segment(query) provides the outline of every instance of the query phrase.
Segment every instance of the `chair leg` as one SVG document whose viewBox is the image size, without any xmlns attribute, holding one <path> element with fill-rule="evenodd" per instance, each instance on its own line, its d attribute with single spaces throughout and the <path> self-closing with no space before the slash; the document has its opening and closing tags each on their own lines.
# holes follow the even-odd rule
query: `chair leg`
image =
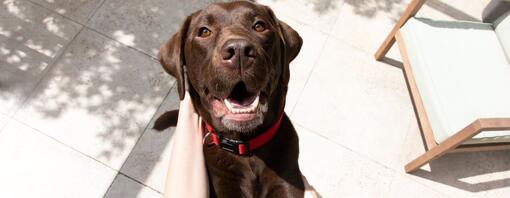
<svg viewBox="0 0 510 198">
<path fill-rule="evenodd" d="M 464 142 L 481 132 L 484 129 L 493 130 L 497 130 L 505 127 L 499 127 L 501 123 L 506 124 L 505 122 L 497 122 L 500 120 L 492 121 L 495 119 L 490 119 L 487 121 L 480 119 L 478 119 L 458 132 L 454 135 L 448 138 L 436 146 L 428 150 L 428 151 L 409 163 L 405 167 L 405 171 L 408 173 L 413 171 L 422 166 L 454 149 Z M 501 126 L 506 126 L 505 124 Z"/>
<path fill-rule="evenodd" d="M 435 151 L 430 150 L 425 153 L 421 155 L 417 158 L 410 162 L 405 166 L 405 172 L 408 173 L 412 172 L 424 165 L 437 158 L 443 155 L 448 152 L 448 150 L 444 150 L 439 152 L 435 152 Z"/>
</svg>

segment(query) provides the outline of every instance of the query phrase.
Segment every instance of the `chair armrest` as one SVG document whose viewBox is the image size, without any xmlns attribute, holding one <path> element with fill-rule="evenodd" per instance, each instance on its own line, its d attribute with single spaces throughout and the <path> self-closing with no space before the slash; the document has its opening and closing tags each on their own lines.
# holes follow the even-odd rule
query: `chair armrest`
<svg viewBox="0 0 510 198">
<path fill-rule="evenodd" d="M 482 21 L 486 23 L 494 23 L 496 19 L 497 19 L 501 16 L 508 11 L 510 11 L 510 1 L 508 0 L 492 0 L 485 8 L 483 11 L 482 16 Z"/>
</svg>

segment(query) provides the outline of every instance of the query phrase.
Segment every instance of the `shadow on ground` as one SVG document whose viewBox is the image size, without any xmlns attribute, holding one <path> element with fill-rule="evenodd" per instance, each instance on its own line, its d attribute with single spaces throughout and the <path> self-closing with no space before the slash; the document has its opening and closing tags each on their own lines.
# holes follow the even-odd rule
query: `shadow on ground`
<svg viewBox="0 0 510 198">
<path fill-rule="evenodd" d="M 479 192 L 508 187 L 510 186 L 510 151 L 494 151 L 490 152 L 482 152 L 464 153 L 448 154 L 430 163 L 430 171 L 420 169 L 413 174 L 413 175 L 471 192 Z"/>
</svg>

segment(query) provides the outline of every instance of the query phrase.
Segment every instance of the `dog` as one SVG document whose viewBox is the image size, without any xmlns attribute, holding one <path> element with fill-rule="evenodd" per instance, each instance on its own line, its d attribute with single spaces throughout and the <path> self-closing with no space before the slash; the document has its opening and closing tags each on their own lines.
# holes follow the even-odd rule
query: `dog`
<svg viewBox="0 0 510 198">
<path fill-rule="evenodd" d="M 209 177 L 211 197 L 303 197 L 304 187 L 298 163 L 299 146 L 297 133 L 284 111 L 289 79 L 289 63 L 299 54 L 303 41 L 299 34 L 283 21 L 278 20 L 270 7 L 247 1 L 236 1 L 227 3 L 214 3 L 201 10 L 194 12 L 186 18 L 180 30 L 161 46 L 159 53 L 159 60 L 165 71 L 175 77 L 180 99 L 184 99 L 185 89 L 189 91 L 194 108 L 204 121 L 204 127 L 208 133 L 208 144 L 203 148 Z M 162 130 L 176 123 L 177 111 L 170 111 L 157 118 L 154 129 Z"/>
</svg>

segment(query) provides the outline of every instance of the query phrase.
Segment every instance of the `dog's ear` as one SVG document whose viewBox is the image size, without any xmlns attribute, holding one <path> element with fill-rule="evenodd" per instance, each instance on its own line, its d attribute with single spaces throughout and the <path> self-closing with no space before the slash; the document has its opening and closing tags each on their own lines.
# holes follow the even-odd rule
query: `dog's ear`
<svg viewBox="0 0 510 198">
<path fill-rule="evenodd" d="M 294 29 L 284 22 L 276 18 L 275 14 L 269 7 L 265 6 L 266 9 L 271 17 L 275 23 L 278 35 L 279 35 L 281 42 L 283 46 L 282 59 L 283 64 L 284 62 L 284 67 L 282 73 L 282 81 L 283 85 L 287 85 L 290 77 L 290 72 L 288 66 L 293 59 L 297 56 L 302 46 L 303 42 L 302 38 L 300 36 Z"/>
<path fill-rule="evenodd" d="M 282 21 L 278 20 L 279 27 L 281 30 L 282 38 L 284 42 L 285 52 L 285 58 L 288 63 L 290 63 L 298 54 L 302 46 L 303 42 L 303 41 L 299 34 L 292 28 L 289 25 Z"/>
<path fill-rule="evenodd" d="M 191 19 L 191 16 L 188 16 L 178 32 L 177 32 L 167 41 L 161 46 L 158 55 L 159 60 L 165 71 L 174 77 L 176 80 L 180 100 L 183 100 L 185 91 L 185 78 L 184 67 L 185 63 L 184 54 L 184 45 Z"/>
</svg>

